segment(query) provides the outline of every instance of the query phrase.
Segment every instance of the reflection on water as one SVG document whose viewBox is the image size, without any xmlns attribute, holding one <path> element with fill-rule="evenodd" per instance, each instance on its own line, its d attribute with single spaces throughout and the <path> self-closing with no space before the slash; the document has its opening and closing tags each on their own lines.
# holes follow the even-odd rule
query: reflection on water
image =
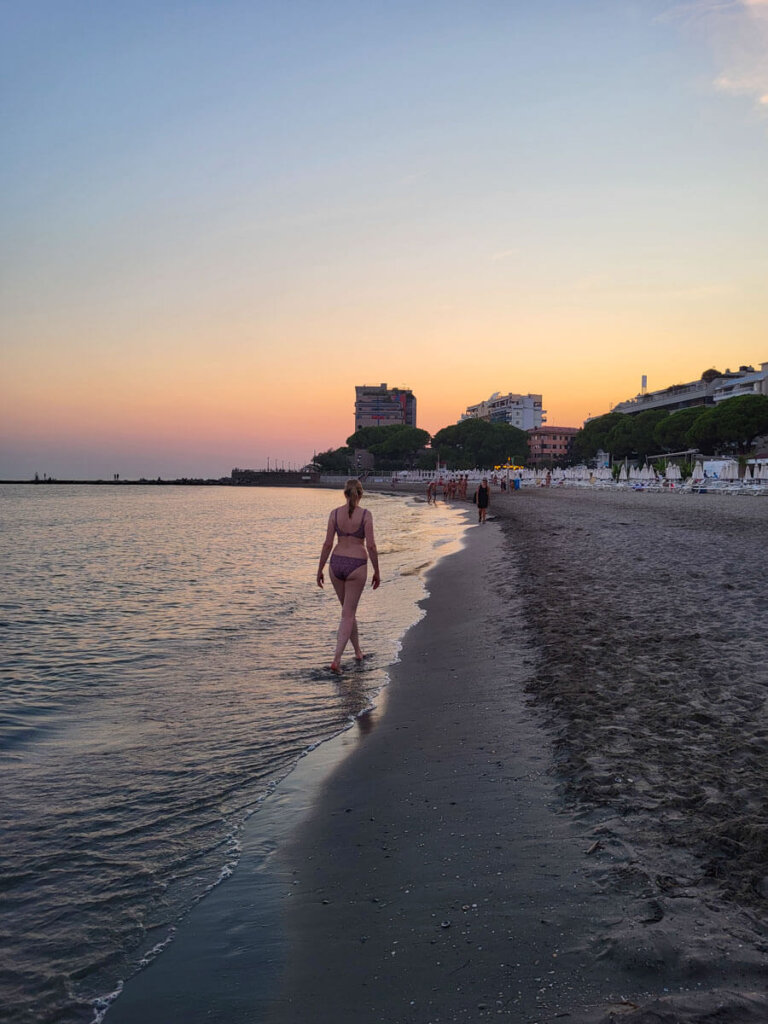
<svg viewBox="0 0 768 1024">
<path fill-rule="evenodd" d="M 369 710 L 405 630 L 420 617 L 423 569 L 460 537 L 464 519 L 457 510 L 368 495 L 366 501 L 374 516 L 385 584 L 374 593 L 368 587 L 358 613 L 362 641 L 374 655 L 357 666 L 349 653 L 340 679 L 325 668 L 334 643 L 340 608 L 334 594 L 316 588 L 315 571 L 329 509 L 341 501 L 333 492 L 248 489 L 65 487 L 0 487 L 0 546 L 5 586 L 0 598 L 0 636 L 5 654 L 0 669 L 0 800 L 4 829 L 0 858 L 5 972 L 0 975 L 0 1002 L 13 1010 L 8 1021 L 91 1021 L 93 997 L 111 991 L 189 906 L 229 872 L 238 859 L 240 826 L 305 750 L 353 721 L 362 735 L 373 729 L 377 714 Z"/>
<path fill-rule="evenodd" d="M 371 706 L 370 694 L 364 684 L 364 677 L 362 673 L 362 666 L 357 665 L 355 669 L 336 678 L 336 687 L 340 700 L 346 711 L 348 718 L 353 719 L 355 724 L 362 735 L 366 735 L 372 731 L 376 723 L 384 698 L 380 697 L 375 708 Z"/>
</svg>

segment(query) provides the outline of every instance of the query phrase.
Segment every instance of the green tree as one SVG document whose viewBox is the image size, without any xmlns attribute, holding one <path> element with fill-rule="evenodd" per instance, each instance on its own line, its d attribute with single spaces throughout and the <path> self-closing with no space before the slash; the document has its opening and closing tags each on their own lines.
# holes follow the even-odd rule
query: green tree
<svg viewBox="0 0 768 1024">
<path fill-rule="evenodd" d="M 415 461 L 418 454 L 430 441 L 430 436 L 428 432 L 418 428 L 407 426 L 403 426 L 379 444 L 373 445 L 369 449 L 378 461 L 396 463 L 392 468 L 411 467 Z"/>
<path fill-rule="evenodd" d="M 659 425 L 669 417 L 669 413 L 665 410 L 648 410 L 632 416 L 632 438 L 635 455 L 640 462 L 645 461 L 647 457 L 657 453 L 659 447 L 655 437 L 655 432 Z"/>
<path fill-rule="evenodd" d="M 697 447 L 702 454 L 713 454 L 719 442 L 719 432 L 714 408 L 707 408 L 693 422 L 685 435 L 687 444 L 692 447 Z"/>
<path fill-rule="evenodd" d="M 616 459 L 634 458 L 635 452 L 635 426 L 632 421 L 633 417 L 619 413 L 620 418 L 606 438 L 603 447 Z"/>
<path fill-rule="evenodd" d="M 768 433 L 768 396 L 758 395 L 746 395 L 725 400 L 713 408 L 706 410 L 692 425 L 687 434 L 690 443 L 698 447 L 704 452 L 712 452 L 721 448 L 729 448 L 743 455 L 748 452 L 758 437 Z"/>
<path fill-rule="evenodd" d="M 346 439 L 347 446 L 371 451 L 373 446 L 385 443 L 387 439 L 404 429 L 413 429 L 400 424 L 393 424 L 384 426 L 361 427 Z"/>
<path fill-rule="evenodd" d="M 703 372 L 701 376 L 701 380 L 707 383 L 711 383 L 713 380 L 717 379 L 722 376 L 721 372 L 714 368 L 709 368 Z"/>
<path fill-rule="evenodd" d="M 384 427 L 373 427 L 361 428 L 348 438 L 347 442 L 350 448 L 362 448 L 372 453 L 379 468 L 391 469 L 410 468 L 414 465 L 420 452 L 429 444 L 430 436 L 427 431 L 412 426 L 395 424 Z"/>
<path fill-rule="evenodd" d="M 349 472 L 351 463 L 352 453 L 351 449 L 347 447 L 342 447 L 335 449 L 328 449 L 327 451 L 316 454 L 313 459 L 311 465 L 321 472 L 331 473 L 338 472 Z"/>
<path fill-rule="evenodd" d="M 658 423 L 669 415 L 664 410 L 648 410 L 638 414 L 619 414 L 621 418 L 617 421 L 605 440 L 605 446 L 615 459 L 634 458 L 643 461 L 658 450 L 658 444 L 654 437 Z"/>
<path fill-rule="evenodd" d="M 415 462 L 414 468 L 422 470 L 432 470 L 436 468 L 438 452 L 434 449 L 423 449 L 418 455 Z"/>
<path fill-rule="evenodd" d="M 573 446 L 574 457 L 578 460 L 585 461 L 594 457 L 598 450 L 609 450 L 608 439 L 611 433 L 618 423 L 628 418 L 624 414 L 612 412 L 588 421 L 574 437 Z"/>
<path fill-rule="evenodd" d="M 664 419 L 660 420 L 655 429 L 655 439 L 660 449 L 667 451 L 681 451 L 689 447 L 688 433 L 694 423 L 706 410 L 701 406 L 696 406 L 672 413 Z"/>
<path fill-rule="evenodd" d="M 526 432 L 505 423 L 492 423 L 477 419 L 468 419 L 456 424 L 443 428 L 435 434 L 432 440 L 432 447 L 450 469 L 459 470 L 476 468 L 489 468 L 504 463 L 508 458 L 522 462 L 528 457 L 528 436 Z"/>
</svg>

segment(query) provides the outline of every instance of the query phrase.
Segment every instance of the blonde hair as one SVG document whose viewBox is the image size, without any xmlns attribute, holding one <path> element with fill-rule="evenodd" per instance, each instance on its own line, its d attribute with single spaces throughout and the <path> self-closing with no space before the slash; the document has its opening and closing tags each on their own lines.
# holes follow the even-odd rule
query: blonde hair
<svg viewBox="0 0 768 1024">
<path fill-rule="evenodd" d="M 363 488 L 359 479 L 355 478 L 350 478 L 347 482 L 344 489 L 344 494 L 348 500 L 348 515 L 351 518 L 355 508 L 362 497 L 363 493 Z"/>
</svg>

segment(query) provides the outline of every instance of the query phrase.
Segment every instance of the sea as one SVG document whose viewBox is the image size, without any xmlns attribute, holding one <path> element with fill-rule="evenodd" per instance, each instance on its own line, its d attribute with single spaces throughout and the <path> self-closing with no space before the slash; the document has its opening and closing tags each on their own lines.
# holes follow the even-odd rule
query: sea
<svg viewBox="0 0 768 1024">
<path fill-rule="evenodd" d="M 377 592 L 367 588 L 357 614 L 366 660 L 359 666 L 348 649 L 340 679 L 329 672 L 340 608 L 331 587 L 317 588 L 315 575 L 329 511 L 344 501 L 340 491 L 312 489 L 102 485 L 0 486 L 0 645 L 0 1019 L 11 1024 L 99 1024 L 111 992 L 161 951 L 188 910 L 236 869 L 243 826 L 258 828 L 258 810 L 307 752 L 345 729 L 377 703 L 406 631 L 422 616 L 426 569 L 460 546 L 468 518 L 462 508 L 428 504 L 414 496 L 367 494 L 363 502 L 373 515 L 383 581 Z"/>
</svg>

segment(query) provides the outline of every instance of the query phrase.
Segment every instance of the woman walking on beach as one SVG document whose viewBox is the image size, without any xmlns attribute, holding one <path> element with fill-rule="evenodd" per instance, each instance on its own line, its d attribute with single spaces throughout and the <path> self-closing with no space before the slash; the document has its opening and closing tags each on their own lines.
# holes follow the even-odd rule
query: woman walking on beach
<svg viewBox="0 0 768 1024">
<path fill-rule="evenodd" d="M 483 478 L 481 483 L 477 488 L 475 494 L 475 499 L 478 510 L 478 523 L 485 523 L 487 511 L 490 501 L 490 490 L 487 478 Z"/>
<path fill-rule="evenodd" d="M 324 584 L 324 568 L 330 554 L 329 568 L 331 581 L 342 607 L 341 619 L 337 635 L 336 647 L 330 669 L 336 673 L 340 672 L 341 658 L 347 643 L 351 641 L 357 661 L 361 661 L 364 656 L 360 647 L 356 617 L 356 610 L 366 582 L 368 557 L 373 567 L 372 588 L 377 589 L 380 583 L 377 548 L 375 544 L 372 517 L 369 511 L 360 507 L 363 489 L 359 479 L 349 479 L 343 491 L 348 503 L 330 512 L 325 541 L 321 551 L 316 583 L 322 588 Z M 335 536 L 338 540 L 333 550 Z"/>
</svg>

